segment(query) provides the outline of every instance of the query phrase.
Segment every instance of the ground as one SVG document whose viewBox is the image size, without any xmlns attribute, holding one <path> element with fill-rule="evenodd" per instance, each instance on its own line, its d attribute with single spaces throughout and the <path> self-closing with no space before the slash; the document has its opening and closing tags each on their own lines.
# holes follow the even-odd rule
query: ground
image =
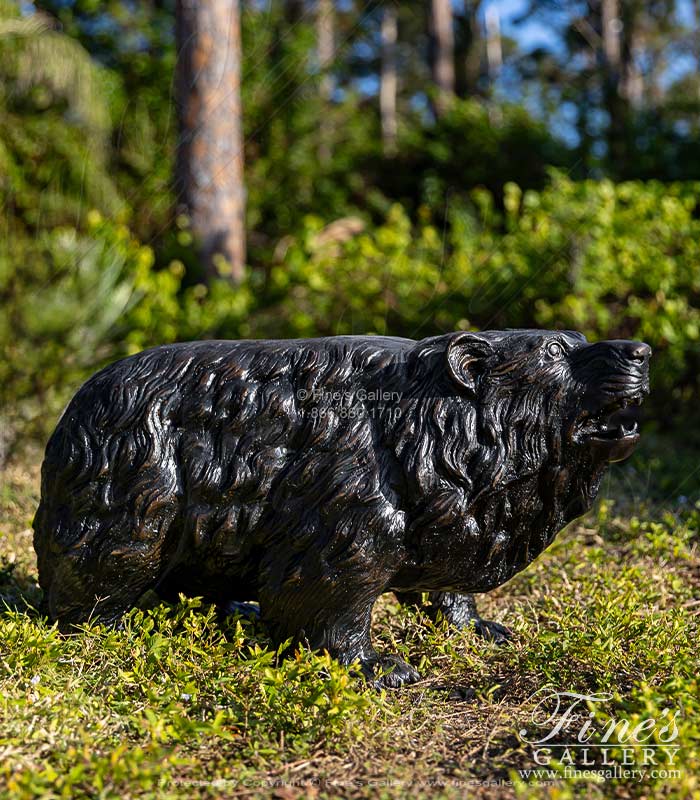
<svg viewBox="0 0 700 800">
<path fill-rule="evenodd" d="M 455 632 L 386 595 L 377 606 L 373 628 L 379 648 L 400 652 L 422 671 L 423 682 L 400 691 L 375 692 L 323 655 L 305 652 L 277 661 L 263 627 L 236 617 L 218 618 L 214 610 L 194 599 L 172 606 L 144 603 L 118 632 L 94 624 L 71 636 L 62 636 L 33 610 L 40 598 L 30 528 L 38 497 L 38 454 L 28 454 L 5 469 L 0 496 L 0 728 L 0 797 L 203 797 L 384 797 L 700 797 L 700 661 L 697 644 L 700 609 L 700 505 L 695 504 L 698 462 L 693 453 L 657 444 L 611 472 L 595 510 L 566 530 L 543 556 L 507 585 L 480 600 L 483 614 L 510 627 L 516 636 L 501 648 L 477 637 L 473 631 Z M 529 743 L 543 738 L 563 716 L 565 724 L 542 745 Z"/>
</svg>

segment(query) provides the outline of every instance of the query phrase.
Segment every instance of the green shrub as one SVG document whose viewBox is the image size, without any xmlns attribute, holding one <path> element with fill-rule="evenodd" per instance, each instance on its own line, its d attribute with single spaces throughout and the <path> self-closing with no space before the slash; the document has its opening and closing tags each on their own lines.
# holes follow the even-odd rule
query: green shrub
<svg viewBox="0 0 700 800">
<path fill-rule="evenodd" d="M 472 207 L 454 209 L 446 233 L 426 220 L 414 228 L 402 208 L 395 205 L 382 225 L 343 239 L 315 218 L 307 218 L 305 231 L 288 248 L 282 262 L 272 269 L 266 307 L 259 308 L 249 327 L 258 336 L 366 333 L 402 335 L 417 338 L 460 328 L 543 327 L 580 329 L 591 338 L 642 338 L 654 347 L 653 385 L 656 396 L 680 405 L 689 402 L 698 386 L 700 343 L 700 226 L 696 184 L 575 182 L 556 172 L 546 190 L 522 192 L 512 183 L 506 187 L 504 213 L 496 211 L 491 195 L 483 190 L 472 193 Z"/>
<path fill-rule="evenodd" d="M 88 235 L 80 235 L 75 229 L 60 227 L 39 236 L 35 244 L 12 236 L 0 251 L 0 346 L 5 355 L 0 362 L 0 385 L 2 389 L 2 443 L 7 450 L 18 435 L 46 435 L 69 396 L 91 372 L 116 357 L 139 350 L 155 341 L 170 341 L 177 337 L 180 308 L 177 295 L 181 279 L 177 269 L 154 271 L 152 250 L 136 241 L 126 227 L 105 220 L 95 211 L 88 213 Z"/>
</svg>

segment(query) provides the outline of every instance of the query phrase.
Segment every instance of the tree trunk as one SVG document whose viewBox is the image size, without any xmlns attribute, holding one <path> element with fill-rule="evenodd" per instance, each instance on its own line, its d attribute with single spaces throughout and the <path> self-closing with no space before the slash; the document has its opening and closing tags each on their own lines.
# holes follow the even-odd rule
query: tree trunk
<svg viewBox="0 0 700 800">
<path fill-rule="evenodd" d="M 488 51 L 489 42 L 486 37 L 483 23 L 482 0 L 463 0 L 460 11 L 452 15 L 455 26 L 455 47 L 454 54 L 455 76 L 455 94 L 460 97 L 474 97 L 485 94 L 482 82 L 482 75 L 484 64 L 484 56 L 486 56 L 486 66 L 489 66 L 488 58 L 494 54 L 494 50 Z M 488 7 L 486 17 L 491 12 Z"/>
<path fill-rule="evenodd" d="M 303 15 L 304 9 L 304 5 L 303 0 L 286 0 L 285 5 L 285 18 L 288 23 L 293 25 L 300 21 Z"/>
<path fill-rule="evenodd" d="M 612 71 L 619 71 L 621 60 L 620 24 L 619 5 L 618 0 L 602 0 L 601 8 L 602 18 L 602 30 L 604 54 L 608 68 Z"/>
<path fill-rule="evenodd" d="M 433 47 L 433 79 L 437 89 L 437 95 L 435 103 L 435 111 L 438 116 L 442 115 L 449 107 L 454 96 L 455 86 L 453 18 L 450 0 L 431 0 L 431 35 Z"/>
<path fill-rule="evenodd" d="M 177 190 L 191 221 L 191 228 L 208 277 L 217 276 L 224 267 L 232 279 L 239 280 L 243 277 L 246 257 L 244 164 L 240 90 L 241 66 L 240 18 L 238 0 L 176 0 L 176 30 L 178 53 L 176 72 L 176 97 L 180 128 L 176 173 Z"/>
<path fill-rule="evenodd" d="M 622 73 L 622 60 L 620 8 L 618 0 L 601 0 L 601 20 L 603 52 L 603 89 L 604 103 L 609 116 L 608 137 L 608 156 L 611 167 L 617 171 L 624 170 L 627 155 L 626 144 L 627 105 L 621 91 Z"/>
<path fill-rule="evenodd" d="M 320 94 L 323 106 L 319 128 L 320 137 L 319 150 L 319 157 L 322 162 L 328 162 L 331 158 L 331 144 L 333 131 L 332 122 L 328 113 L 332 99 L 333 89 L 333 78 L 331 69 L 335 56 L 334 33 L 334 13 L 332 0 L 318 0 L 316 26 L 317 24 L 317 40 L 319 67 L 321 73 L 320 82 Z"/>
<path fill-rule="evenodd" d="M 643 77 L 637 65 L 637 59 L 642 49 L 639 32 L 634 29 L 629 36 L 629 55 L 624 64 L 621 89 L 623 96 L 631 108 L 639 108 L 643 105 L 644 86 Z"/>
<path fill-rule="evenodd" d="M 489 78 L 492 80 L 497 76 L 501 69 L 503 60 L 501 35 L 500 26 L 500 13 L 497 6 L 489 6 L 486 10 L 485 15 L 487 38 L 487 58 Z"/>
<path fill-rule="evenodd" d="M 389 156 L 394 154 L 396 150 L 397 126 L 397 68 L 396 61 L 397 23 L 397 8 L 389 1 L 384 7 L 381 29 L 381 68 L 380 105 L 382 136 L 384 153 Z"/>
</svg>

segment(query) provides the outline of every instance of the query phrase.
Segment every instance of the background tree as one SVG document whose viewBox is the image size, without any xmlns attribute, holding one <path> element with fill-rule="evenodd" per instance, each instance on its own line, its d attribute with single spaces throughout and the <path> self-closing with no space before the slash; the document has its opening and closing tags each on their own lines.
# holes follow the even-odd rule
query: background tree
<svg viewBox="0 0 700 800">
<path fill-rule="evenodd" d="M 385 154 L 389 156 L 394 155 L 396 148 L 397 126 L 397 88 L 398 82 L 396 53 L 398 33 L 398 17 L 396 9 L 391 1 L 384 5 L 382 12 L 381 35 L 381 61 L 380 106 L 383 145 Z"/>
<path fill-rule="evenodd" d="M 444 114 L 450 106 L 455 89 L 454 43 L 454 25 L 452 9 L 450 0 L 431 0 L 430 9 L 430 37 L 432 70 L 435 87 L 434 107 L 438 116 Z"/>
<path fill-rule="evenodd" d="M 191 220 L 191 229 L 200 249 L 204 269 L 210 275 L 227 271 L 234 280 L 243 278 L 246 254 L 244 162 L 240 88 L 241 82 L 241 44 L 238 0 L 178 0 L 176 13 L 178 53 L 176 91 L 180 133 L 177 162 L 177 183 L 178 193 Z"/>
<path fill-rule="evenodd" d="M 603 171 L 614 177 L 654 176 L 659 177 L 682 176 L 682 172 L 674 168 L 675 156 L 671 155 L 684 139 L 683 149 L 688 153 L 697 147 L 682 132 L 693 120 L 698 111 L 697 99 L 688 89 L 688 72 L 679 79 L 676 69 L 691 52 L 699 32 L 690 30 L 679 14 L 680 5 L 673 0 L 643 3 L 636 0 L 620 3 L 615 0 L 597 0 L 586 3 L 561 4 L 555 0 L 532 0 L 519 22 L 536 19 L 551 32 L 551 47 L 539 46 L 527 52 L 520 51 L 511 61 L 517 68 L 523 86 L 534 93 L 546 119 L 551 119 L 549 110 L 560 119 L 563 109 L 577 121 L 573 165 L 575 174 L 599 174 Z M 683 96 L 683 120 L 680 124 L 678 99 Z M 698 156 L 692 155 L 693 171 Z M 668 103 L 668 93 L 676 99 Z"/>
<path fill-rule="evenodd" d="M 485 21 L 487 37 L 487 58 L 489 77 L 492 80 L 496 78 L 501 68 L 503 61 L 503 52 L 500 25 L 500 15 L 497 6 L 490 6 L 485 13 Z"/>
<path fill-rule="evenodd" d="M 483 86 L 485 58 L 484 35 L 482 18 L 483 14 L 483 5 L 482 0 L 465 0 L 458 7 L 454 15 L 456 34 L 455 53 L 456 75 L 456 90 L 460 97 L 472 97 L 484 93 L 485 86 Z"/>
<path fill-rule="evenodd" d="M 286 0 L 285 4 L 285 21 L 291 25 L 296 25 L 302 19 L 304 12 L 304 4 L 303 0 Z"/>
<path fill-rule="evenodd" d="M 318 62 L 320 74 L 319 90 L 324 110 L 321 117 L 319 129 L 320 138 L 319 145 L 319 158 L 326 164 L 331 158 L 332 123 L 329 111 L 333 93 L 334 83 L 332 68 L 335 57 L 335 33 L 333 0 L 318 0 L 316 21 L 318 42 Z"/>
</svg>

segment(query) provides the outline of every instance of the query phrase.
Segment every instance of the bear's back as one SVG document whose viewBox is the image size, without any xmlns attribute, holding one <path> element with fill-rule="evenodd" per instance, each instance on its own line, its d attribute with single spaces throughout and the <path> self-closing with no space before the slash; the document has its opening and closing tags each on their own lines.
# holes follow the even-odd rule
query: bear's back
<svg viewBox="0 0 700 800">
<path fill-rule="evenodd" d="M 333 398 L 334 391 L 353 391 L 368 377 L 404 360 L 414 341 L 384 337 L 333 337 L 325 339 L 268 341 L 208 341 L 159 346 L 119 361 L 101 370 L 82 387 L 66 409 L 48 445 L 42 472 L 42 498 L 35 522 L 36 539 L 49 541 L 51 550 L 60 551 L 99 539 L 104 531 L 129 517 L 130 536 L 146 539 L 162 536 L 164 527 L 178 515 L 195 541 L 207 542 L 220 533 L 253 529 L 281 473 L 310 450 L 330 452 L 337 447 L 340 459 L 348 459 L 347 447 L 372 448 L 367 419 L 340 419 L 341 406 Z"/>
</svg>

